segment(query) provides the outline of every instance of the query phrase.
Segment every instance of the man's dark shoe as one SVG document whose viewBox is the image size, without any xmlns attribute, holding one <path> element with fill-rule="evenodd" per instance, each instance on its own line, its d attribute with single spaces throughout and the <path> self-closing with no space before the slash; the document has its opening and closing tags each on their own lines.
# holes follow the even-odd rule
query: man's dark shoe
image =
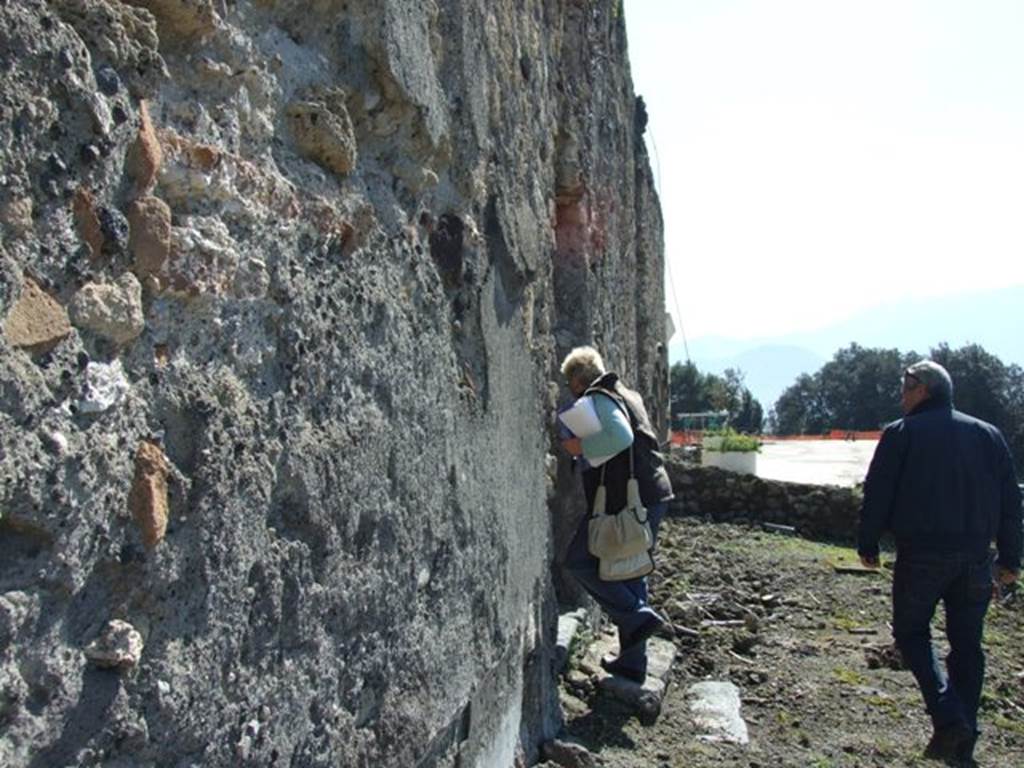
<svg viewBox="0 0 1024 768">
<path fill-rule="evenodd" d="M 964 723 L 957 723 L 952 725 L 935 729 L 931 738 L 924 752 L 924 757 L 928 759 L 948 761 L 958 763 L 964 759 L 964 753 L 973 746 L 974 734 Z"/>
<path fill-rule="evenodd" d="M 667 630 L 669 627 L 668 623 L 655 613 L 651 613 L 639 627 L 622 640 L 622 651 L 639 644 L 647 640 L 652 636 L 660 631 Z"/>
<path fill-rule="evenodd" d="M 973 757 L 975 747 L 980 731 L 975 731 L 971 734 L 969 730 L 969 736 L 965 742 L 958 748 L 957 755 L 958 765 L 962 768 L 977 768 L 978 764 Z"/>
<path fill-rule="evenodd" d="M 622 666 L 621 662 L 617 659 L 611 659 L 605 657 L 600 660 L 601 667 L 610 674 L 622 677 L 642 685 L 646 679 L 646 672 Z"/>
</svg>

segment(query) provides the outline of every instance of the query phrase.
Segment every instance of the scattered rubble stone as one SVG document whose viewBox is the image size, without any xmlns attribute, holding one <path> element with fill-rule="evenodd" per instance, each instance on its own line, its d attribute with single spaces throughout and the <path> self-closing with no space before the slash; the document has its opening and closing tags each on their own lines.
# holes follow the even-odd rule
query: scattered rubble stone
<svg viewBox="0 0 1024 768">
<path fill-rule="evenodd" d="M 597 764 L 594 755 L 584 746 L 571 742 L 559 740 L 552 740 L 542 745 L 541 754 L 544 760 L 564 768 L 596 768 Z"/>
<path fill-rule="evenodd" d="M 903 660 L 902 655 L 894 643 L 889 643 L 864 647 L 864 652 L 867 665 L 869 669 L 884 669 L 899 670 L 906 669 Z"/>
<path fill-rule="evenodd" d="M 144 647 L 141 635 L 130 623 L 116 619 L 108 622 L 101 635 L 84 649 L 85 657 L 98 667 L 128 669 L 138 664 Z"/>
</svg>

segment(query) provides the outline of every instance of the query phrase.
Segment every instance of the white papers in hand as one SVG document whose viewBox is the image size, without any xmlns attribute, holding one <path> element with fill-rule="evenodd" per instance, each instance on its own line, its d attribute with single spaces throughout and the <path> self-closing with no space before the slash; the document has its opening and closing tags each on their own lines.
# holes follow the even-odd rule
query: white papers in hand
<svg viewBox="0 0 1024 768">
<path fill-rule="evenodd" d="M 590 396 L 585 396 L 580 398 L 569 408 L 559 413 L 558 417 L 573 434 L 579 438 L 589 437 L 601 431 L 602 427 L 592 400 Z"/>
<path fill-rule="evenodd" d="M 586 460 L 588 464 L 592 467 L 596 467 L 600 466 L 606 462 L 610 459 L 613 458 L 614 454 L 604 456 L 588 458 Z"/>
</svg>

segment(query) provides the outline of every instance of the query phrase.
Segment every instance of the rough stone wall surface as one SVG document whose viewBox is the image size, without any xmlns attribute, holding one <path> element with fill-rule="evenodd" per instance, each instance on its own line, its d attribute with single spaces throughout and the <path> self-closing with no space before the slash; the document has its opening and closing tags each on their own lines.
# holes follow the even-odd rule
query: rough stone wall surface
<svg viewBox="0 0 1024 768">
<path fill-rule="evenodd" d="M 855 540 L 862 495 L 860 488 L 806 484 L 762 479 L 752 475 L 739 474 L 712 467 L 692 467 L 677 461 L 669 461 L 668 468 L 677 495 L 670 508 L 671 514 L 701 516 L 724 522 L 770 523 L 793 527 L 805 536 L 841 541 Z"/>
<path fill-rule="evenodd" d="M 0 677 L 0 764 L 7 766 L 500 766 L 529 763 L 560 723 L 553 673 L 559 554 L 580 510 L 579 494 L 552 437 L 560 355 L 578 343 L 595 342 L 663 419 L 662 230 L 628 69 L 624 23 L 618 3 L 547 0 L 0 0 Z"/>
</svg>

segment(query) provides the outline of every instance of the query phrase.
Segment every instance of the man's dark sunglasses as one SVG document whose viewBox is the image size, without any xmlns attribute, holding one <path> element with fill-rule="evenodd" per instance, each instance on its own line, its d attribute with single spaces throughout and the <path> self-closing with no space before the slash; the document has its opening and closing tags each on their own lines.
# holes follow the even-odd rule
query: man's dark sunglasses
<svg viewBox="0 0 1024 768">
<path fill-rule="evenodd" d="M 903 391 L 910 391 L 923 383 L 920 379 L 913 374 L 908 372 L 904 372 L 901 387 Z M 908 385 L 908 381 L 912 381 L 913 383 Z"/>
</svg>

